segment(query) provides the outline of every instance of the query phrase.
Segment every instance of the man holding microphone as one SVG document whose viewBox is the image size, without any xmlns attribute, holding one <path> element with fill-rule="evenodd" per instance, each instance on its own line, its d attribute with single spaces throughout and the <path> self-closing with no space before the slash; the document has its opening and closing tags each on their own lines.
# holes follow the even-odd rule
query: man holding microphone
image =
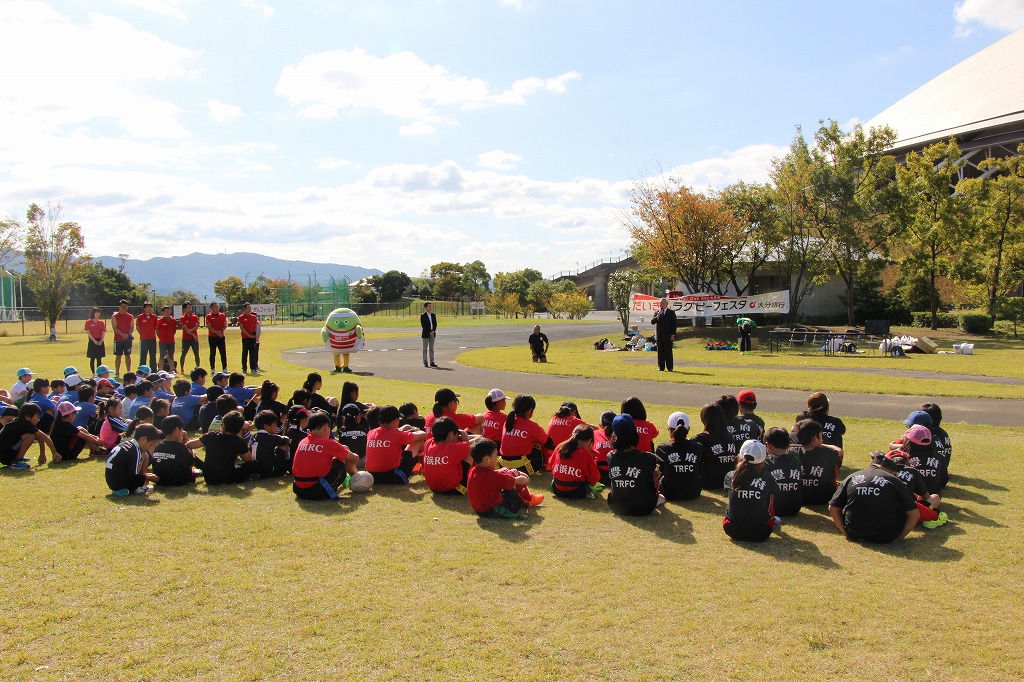
<svg viewBox="0 0 1024 682">
<path fill-rule="evenodd" d="M 655 313 L 651 323 L 656 327 L 656 337 L 659 371 L 673 371 L 673 343 L 675 339 L 677 320 L 674 310 L 669 309 L 669 302 L 667 298 L 662 298 L 659 303 L 659 308 Z"/>
</svg>

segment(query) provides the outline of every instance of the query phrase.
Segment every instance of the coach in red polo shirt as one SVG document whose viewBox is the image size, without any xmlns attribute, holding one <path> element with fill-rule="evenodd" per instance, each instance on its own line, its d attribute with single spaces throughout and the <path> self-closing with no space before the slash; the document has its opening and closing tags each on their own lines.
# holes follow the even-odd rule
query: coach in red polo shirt
<svg viewBox="0 0 1024 682">
<path fill-rule="evenodd" d="M 200 366 L 199 355 L 198 328 L 200 323 L 199 317 L 192 312 L 192 307 L 190 301 L 184 301 L 182 307 L 182 314 L 179 319 L 179 323 L 182 331 L 182 349 L 179 361 L 179 371 L 185 373 L 185 359 L 190 349 L 192 350 L 196 367 Z"/>
<path fill-rule="evenodd" d="M 174 364 L 175 343 L 177 328 L 177 322 L 171 315 L 171 310 L 170 306 L 163 306 L 160 317 L 156 320 L 156 331 L 159 342 L 159 353 L 160 359 L 156 367 L 162 367 L 166 361 L 171 370 Z"/>
<path fill-rule="evenodd" d="M 259 372 L 258 347 L 256 343 L 256 328 L 259 320 L 251 311 L 251 304 L 246 301 L 243 305 L 243 312 L 238 318 L 238 324 L 242 339 L 242 353 L 241 360 L 243 373 L 247 372 L 250 366 L 254 373 Z"/>
<path fill-rule="evenodd" d="M 135 326 L 140 338 L 140 365 L 146 365 L 148 359 L 148 366 L 157 367 L 156 358 L 157 345 L 156 336 L 156 325 L 158 317 L 153 312 L 153 304 L 146 300 L 143 305 L 143 312 L 135 319 Z"/>
<path fill-rule="evenodd" d="M 211 302 L 210 307 L 210 312 L 205 316 L 208 333 L 208 341 L 210 357 L 209 371 L 213 371 L 216 364 L 216 351 L 220 352 L 222 371 L 227 372 L 225 331 L 227 326 L 227 316 L 220 310 L 219 302 Z"/>
<path fill-rule="evenodd" d="M 111 317 L 111 327 L 114 338 L 115 370 L 115 376 L 121 377 L 120 369 L 123 355 L 126 360 L 126 370 L 130 370 L 132 366 L 131 356 L 132 352 L 132 336 L 135 329 L 135 318 L 128 310 L 128 301 L 121 298 L 117 311 Z"/>
</svg>

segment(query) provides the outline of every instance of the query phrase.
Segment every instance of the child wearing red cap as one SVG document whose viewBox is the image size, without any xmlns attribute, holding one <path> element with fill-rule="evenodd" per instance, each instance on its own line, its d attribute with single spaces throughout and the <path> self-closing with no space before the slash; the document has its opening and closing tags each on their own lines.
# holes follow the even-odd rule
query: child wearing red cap
<svg viewBox="0 0 1024 682">
<path fill-rule="evenodd" d="M 755 393 L 749 389 L 741 390 L 737 397 L 739 408 L 739 418 L 751 426 L 750 433 L 750 438 L 755 439 L 760 439 L 765 434 L 766 428 L 764 420 L 755 413 L 757 406 L 757 399 Z"/>
</svg>

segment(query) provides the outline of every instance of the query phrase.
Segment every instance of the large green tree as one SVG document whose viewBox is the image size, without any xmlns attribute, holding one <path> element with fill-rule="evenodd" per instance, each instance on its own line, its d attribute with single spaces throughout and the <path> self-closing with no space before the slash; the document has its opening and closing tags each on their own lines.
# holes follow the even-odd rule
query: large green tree
<svg viewBox="0 0 1024 682">
<path fill-rule="evenodd" d="M 148 283 L 136 283 L 121 269 L 108 267 L 94 261 L 87 264 L 84 269 L 81 283 L 73 289 L 69 301 L 72 306 L 116 306 L 121 299 L 125 299 L 133 306 L 139 306 L 148 296 Z"/>
<path fill-rule="evenodd" d="M 514 294 L 518 297 L 520 305 L 525 308 L 530 302 L 530 286 L 536 282 L 544 281 L 543 275 L 540 271 L 530 268 L 506 273 L 500 272 L 494 276 L 494 293 L 502 295 Z"/>
<path fill-rule="evenodd" d="M 412 280 L 406 273 L 395 270 L 391 270 L 380 275 L 375 275 L 368 278 L 368 283 L 376 294 L 378 302 L 388 302 L 395 301 L 401 298 L 406 289 L 412 284 Z"/>
<path fill-rule="evenodd" d="M 56 324 L 68 301 L 73 290 L 84 278 L 90 258 L 84 251 L 85 243 L 81 228 L 76 222 L 62 221 L 62 207 L 58 204 L 48 204 L 45 210 L 33 202 L 28 209 L 24 233 L 25 282 L 33 294 L 40 311 L 51 325 Z"/>
<path fill-rule="evenodd" d="M 464 266 L 450 262 L 442 262 L 430 266 L 430 277 L 433 282 L 433 290 L 434 296 L 440 299 L 453 300 L 461 297 L 463 290 L 463 280 Z"/>
<path fill-rule="evenodd" d="M 490 292 L 490 282 L 491 278 L 487 271 L 485 264 L 479 260 L 463 265 L 462 282 L 462 290 L 464 295 L 472 300 L 481 300 Z"/>
<path fill-rule="evenodd" d="M 220 299 L 230 308 L 241 304 L 246 294 L 245 285 L 240 277 L 234 276 L 230 276 L 214 283 L 214 293 Z"/>
<path fill-rule="evenodd" d="M 894 214 L 900 228 L 900 263 L 903 271 L 922 273 L 928 281 L 932 330 L 938 328 L 939 293 L 936 280 L 942 275 L 956 277 L 975 262 L 965 255 L 977 246 L 972 225 L 972 210 L 975 199 L 970 193 L 957 191 L 961 170 L 965 164 L 956 140 L 933 144 L 918 153 L 908 153 L 905 164 L 898 167 L 896 173 L 901 203 L 898 212 Z"/>
</svg>

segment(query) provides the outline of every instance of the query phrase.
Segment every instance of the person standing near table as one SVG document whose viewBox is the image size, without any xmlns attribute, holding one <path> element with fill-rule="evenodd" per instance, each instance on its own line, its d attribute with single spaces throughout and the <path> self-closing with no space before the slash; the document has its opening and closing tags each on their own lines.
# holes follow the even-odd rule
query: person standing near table
<svg viewBox="0 0 1024 682">
<path fill-rule="evenodd" d="M 220 311 L 219 302 L 211 302 L 209 311 L 205 317 L 208 334 L 208 341 L 210 357 L 209 367 L 211 372 L 215 369 L 216 352 L 219 350 L 221 361 L 222 371 L 227 372 L 226 351 L 226 340 L 225 335 L 227 324 L 226 315 Z"/>
<path fill-rule="evenodd" d="M 659 371 L 673 371 L 673 343 L 675 339 L 677 323 L 676 315 L 674 310 L 669 309 L 669 303 L 667 298 L 662 298 L 659 303 L 659 309 L 655 313 L 651 322 L 656 328 L 657 351 Z"/>
<path fill-rule="evenodd" d="M 125 298 L 119 301 L 118 311 L 113 314 L 111 320 L 111 328 L 114 334 L 115 376 L 120 378 L 122 357 L 126 359 L 126 372 L 132 368 L 132 348 L 133 334 L 135 330 L 135 318 L 128 310 L 128 302 Z"/>
<path fill-rule="evenodd" d="M 422 359 L 425 367 L 432 367 L 436 368 L 434 353 L 434 346 L 435 342 L 437 325 L 436 316 L 432 310 L 432 303 L 428 302 L 424 304 L 424 312 L 420 315 L 422 344 Z"/>
</svg>

